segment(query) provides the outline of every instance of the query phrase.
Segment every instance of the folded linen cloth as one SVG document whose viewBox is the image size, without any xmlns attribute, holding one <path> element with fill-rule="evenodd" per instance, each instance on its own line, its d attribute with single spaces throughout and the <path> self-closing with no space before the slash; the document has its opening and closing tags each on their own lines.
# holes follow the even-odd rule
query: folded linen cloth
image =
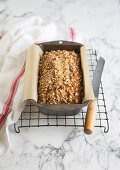
<svg viewBox="0 0 120 170">
<path fill-rule="evenodd" d="M 27 49 L 31 44 L 38 42 L 57 40 L 59 39 L 68 40 L 75 41 L 74 29 L 70 28 L 63 31 L 63 27 L 62 29 L 57 28 L 55 24 L 54 23 L 46 24 L 45 24 L 41 18 L 35 16 L 9 27 L 6 34 L 4 35 L 0 41 L 0 155 L 8 150 L 9 146 L 9 135 L 8 126 L 16 122 L 19 118 L 21 113 L 24 108 L 25 104 L 23 102 L 22 104 L 23 84 L 23 79 L 25 68 L 25 61 Z M 82 43 L 84 42 L 84 38 L 81 37 L 80 42 Z"/>
<path fill-rule="evenodd" d="M 47 41 L 56 40 L 57 38 L 57 31 L 56 27 L 54 23 L 46 24 L 44 24 L 41 18 L 37 17 L 32 17 L 20 23 L 15 25 L 14 27 L 10 27 L 8 31 L 2 38 L 0 41 L 0 154 L 4 153 L 8 148 L 9 146 L 9 141 L 8 126 L 13 123 L 15 123 L 18 119 L 21 113 L 24 108 L 24 104 L 22 102 L 23 81 L 23 77 L 25 69 L 25 61 L 27 48 L 32 44 L 39 41 Z"/>
</svg>

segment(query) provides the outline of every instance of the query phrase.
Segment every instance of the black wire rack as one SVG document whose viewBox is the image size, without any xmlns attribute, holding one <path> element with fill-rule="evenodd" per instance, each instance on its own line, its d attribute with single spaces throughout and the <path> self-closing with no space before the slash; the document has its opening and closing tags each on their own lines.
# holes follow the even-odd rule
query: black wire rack
<svg viewBox="0 0 120 170">
<path fill-rule="evenodd" d="M 74 116 L 57 116 L 43 115 L 43 114 L 39 112 L 38 108 L 32 104 L 30 100 L 29 99 L 24 110 L 21 114 L 21 115 L 18 121 L 14 125 L 15 132 L 19 133 L 21 128 L 42 127 L 40 126 L 44 127 L 48 126 L 48 127 L 53 126 L 60 127 L 58 126 L 73 127 L 84 127 L 86 113 L 87 107 L 84 108 L 80 110 L 79 114 L 78 114 Z M 101 81 L 99 89 L 98 106 L 98 110 L 96 120 L 95 127 L 98 127 L 103 128 L 103 129 L 106 134 L 109 130 L 108 114 L 107 113 L 104 95 L 102 83 Z M 97 60 L 97 55 L 96 51 L 92 49 L 88 49 L 87 51 L 87 55 L 89 66 L 91 81 L 93 78 L 94 72 L 97 64 L 98 58 Z"/>
</svg>

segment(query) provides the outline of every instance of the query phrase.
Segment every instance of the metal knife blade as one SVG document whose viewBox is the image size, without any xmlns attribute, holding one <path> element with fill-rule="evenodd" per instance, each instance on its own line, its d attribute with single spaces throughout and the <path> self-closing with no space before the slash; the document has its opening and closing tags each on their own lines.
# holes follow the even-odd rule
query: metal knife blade
<svg viewBox="0 0 120 170">
<path fill-rule="evenodd" d="M 105 62 L 105 60 L 101 57 L 100 57 L 95 70 L 92 83 L 94 94 L 95 98 L 98 98 L 99 92 L 99 88 L 101 80 L 101 78 L 104 66 Z"/>
</svg>

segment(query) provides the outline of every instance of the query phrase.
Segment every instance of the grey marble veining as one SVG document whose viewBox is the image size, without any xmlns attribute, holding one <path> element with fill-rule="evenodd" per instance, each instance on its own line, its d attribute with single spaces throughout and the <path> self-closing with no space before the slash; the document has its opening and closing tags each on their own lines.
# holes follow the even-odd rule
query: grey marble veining
<svg viewBox="0 0 120 170">
<path fill-rule="evenodd" d="M 103 77 L 102 77 L 108 113 L 109 113 L 109 119 L 110 129 L 108 133 L 105 135 L 102 129 L 96 128 L 94 134 L 90 136 L 88 136 L 83 133 L 83 129 L 79 128 L 49 128 L 23 129 L 20 134 L 15 134 L 13 127 L 10 128 L 10 148 L 7 154 L 6 154 L 0 158 L 0 170 L 22 170 L 20 169 L 30 170 L 81 170 L 120 170 L 120 105 L 119 107 L 120 99 L 120 0 L 94 0 L 90 1 L 86 0 L 35 0 L 37 1 L 29 0 L 24 1 L 22 0 L 0 0 L 0 35 L 4 34 L 7 30 L 7 27 L 11 24 L 34 15 L 38 15 L 46 22 L 56 22 L 57 25 L 61 27 L 73 27 L 75 31 L 75 40 L 80 42 L 80 32 L 85 33 L 88 47 L 96 49 L 98 54 L 105 58 L 106 62 Z"/>
</svg>

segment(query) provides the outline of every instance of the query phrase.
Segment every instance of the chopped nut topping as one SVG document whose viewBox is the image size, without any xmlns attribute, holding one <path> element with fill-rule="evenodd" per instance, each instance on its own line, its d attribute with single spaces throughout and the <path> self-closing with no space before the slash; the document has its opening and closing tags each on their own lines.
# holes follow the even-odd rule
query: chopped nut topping
<svg viewBox="0 0 120 170">
<path fill-rule="evenodd" d="M 60 50 L 54 51 L 53 50 L 49 52 L 47 50 L 44 55 L 41 57 L 39 67 L 39 71 L 38 90 L 38 103 L 43 104 L 79 104 L 82 102 L 83 94 L 83 87 L 82 72 L 80 64 L 80 58 L 78 54 L 73 51 Z"/>
</svg>

